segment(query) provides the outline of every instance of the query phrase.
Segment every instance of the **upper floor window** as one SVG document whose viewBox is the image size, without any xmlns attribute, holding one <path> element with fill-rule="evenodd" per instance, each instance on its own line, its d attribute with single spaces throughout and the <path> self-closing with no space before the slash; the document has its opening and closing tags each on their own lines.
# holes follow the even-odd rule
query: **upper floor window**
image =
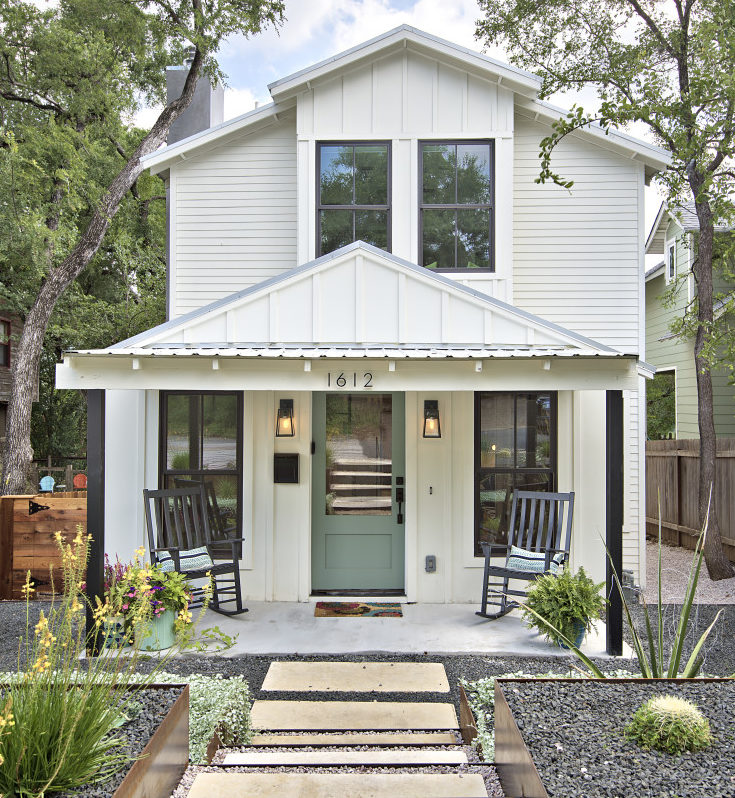
<svg viewBox="0 0 735 798">
<path fill-rule="evenodd" d="M 10 321 L 0 319 L 0 366 L 8 367 L 10 364 Z"/>
<path fill-rule="evenodd" d="M 493 247 L 493 149 L 491 141 L 425 141 L 419 143 L 420 177 L 420 248 L 424 267 L 440 270 L 471 269 L 494 270 Z"/>
<path fill-rule="evenodd" d="M 357 240 L 361 240 L 385 250 L 390 250 L 391 207 L 390 202 L 390 146 L 388 142 L 317 143 L 318 196 L 317 201 L 317 255 L 324 255 Z"/>
<path fill-rule="evenodd" d="M 671 282 L 675 279 L 676 275 L 675 241 L 667 246 L 666 279 L 666 283 Z"/>
</svg>

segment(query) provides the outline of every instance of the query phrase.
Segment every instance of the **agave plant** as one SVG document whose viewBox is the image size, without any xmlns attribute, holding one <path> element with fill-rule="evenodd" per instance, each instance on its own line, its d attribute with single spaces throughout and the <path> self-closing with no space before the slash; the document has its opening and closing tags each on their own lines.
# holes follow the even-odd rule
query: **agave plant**
<svg viewBox="0 0 735 798">
<path fill-rule="evenodd" d="M 664 623 L 662 607 L 661 551 L 662 545 L 661 514 L 659 506 L 658 543 L 658 603 L 654 617 L 657 622 L 656 629 L 652 625 L 648 607 L 643 599 L 645 626 L 645 642 L 636 629 L 620 582 L 614 568 L 612 572 L 616 587 L 621 597 L 624 611 L 643 678 L 693 678 L 699 673 L 703 660 L 700 655 L 701 649 L 721 614 L 721 609 L 698 640 L 684 668 L 680 671 L 683 649 L 704 553 L 704 545 L 707 531 L 709 511 L 696 545 L 684 598 L 667 663 L 664 652 Z M 594 677 L 606 678 L 605 674 L 559 630 L 527 605 L 523 604 L 525 610 L 536 617 L 552 631 L 591 672 Z M 608 550 L 607 557 L 612 561 Z"/>
</svg>

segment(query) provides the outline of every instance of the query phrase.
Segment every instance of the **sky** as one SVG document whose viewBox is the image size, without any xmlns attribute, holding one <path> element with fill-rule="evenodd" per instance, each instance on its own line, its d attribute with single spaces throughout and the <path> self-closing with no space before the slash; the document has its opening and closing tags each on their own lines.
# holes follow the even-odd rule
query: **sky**
<svg viewBox="0 0 735 798">
<path fill-rule="evenodd" d="M 286 0 L 285 23 L 277 31 L 271 30 L 249 39 L 243 36 L 235 36 L 226 41 L 219 53 L 219 64 L 227 77 L 224 105 L 225 119 L 233 118 L 253 109 L 256 101 L 262 104 L 272 101 L 266 86 L 272 82 L 403 24 L 407 24 L 474 50 L 480 50 L 493 57 L 508 62 L 507 54 L 501 48 L 483 48 L 474 36 L 476 21 L 480 14 L 476 0 Z M 646 230 L 652 224 L 660 203 L 660 196 L 655 189 L 646 189 Z M 151 126 L 160 109 L 143 109 L 135 118 L 141 126 Z M 550 102 L 568 108 L 575 98 L 554 96 Z M 580 97 L 586 110 L 594 107 L 594 94 Z M 644 129 L 632 133 L 641 138 L 646 138 Z"/>
</svg>

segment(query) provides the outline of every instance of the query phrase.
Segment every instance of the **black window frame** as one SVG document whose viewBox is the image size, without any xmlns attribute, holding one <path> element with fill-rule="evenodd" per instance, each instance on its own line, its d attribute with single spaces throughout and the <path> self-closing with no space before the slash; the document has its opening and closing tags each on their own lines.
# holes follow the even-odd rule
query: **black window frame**
<svg viewBox="0 0 735 798">
<path fill-rule="evenodd" d="M 476 391 L 474 395 L 474 501 L 474 529 L 473 547 L 474 557 L 483 557 L 480 542 L 481 504 L 480 497 L 480 482 L 487 472 L 507 474 L 539 474 L 550 475 L 549 484 L 549 491 L 555 491 L 558 483 L 558 391 Z M 489 395 L 513 396 L 513 441 L 517 440 L 518 421 L 517 400 L 518 396 L 548 395 L 550 399 L 550 419 L 551 423 L 549 460 L 550 464 L 548 468 L 521 468 L 517 466 L 517 449 L 514 444 L 514 465 L 499 467 L 481 467 L 481 409 L 482 397 Z M 513 490 L 517 481 L 512 477 Z"/>
<path fill-rule="evenodd" d="M 392 141 L 383 139 L 369 140 L 320 140 L 315 142 L 316 150 L 315 202 L 316 208 L 316 233 L 315 252 L 316 258 L 328 253 L 323 253 L 321 247 L 321 210 L 341 210 L 353 212 L 353 235 L 351 244 L 355 242 L 355 211 L 365 210 L 386 211 L 387 215 L 387 228 L 386 232 L 387 252 L 392 252 Z M 375 145 L 385 145 L 387 149 L 387 205 L 322 205 L 321 200 L 321 161 L 322 147 L 329 146 L 348 146 L 353 147 L 353 154 L 355 146 L 373 146 Z"/>
<path fill-rule="evenodd" d="M 0 367 L 5 368 L 10 368 L 11 364 L 11 347 L 12 325 L 12 321 L 8 318 L 4 317 L 0 317 L 0 326 L 7 325 L 7 342 L 5 343 L 0 342 L 0 350 L 6 350 L 6 363 L 0 363 Z"/>
<path fill-rule="evenodd" d="M 489 237 L 489 268 L 473 268 L 456 266 L 430 269 L 434 272 L 451 274 L 456 273 L 470 274 L 495 273 L 495 156 L 495 139 L 419 139 L 418 144 L 418 253 L 419 265 L 424 266 L 423 259 L 423 213 L 425 209 L 435 210 L 488 209 L 490 220 L 488 233 Z M 438 145 L 489 145 L 490 181 L 490 204 L 465 204 L 461 203 L 447 204 L 431 204 L 423 202 L 423 145 Z M 457 264 L 457 237 L 455 233 L 455 246 L 454 263 Z"/>
<path fill-rule="evenodd" d="M 243 446 L 244 424 L 244 395 L 242 391 L 171 390 L 160 390 L 159 395 L 159 447 L 158 480 L 159 489 L 165 489 L 167 477 L 198 480 L 198 478 L 235 475 L 237 487 L 237 498 L 236 527 L 239 533 L 236 537 L 243 537 Z M 167 398 L 174 395 L 183 396 L 234 396 L 236 400 L 237 425 L 236 434 L 236 469 L 167 469 Z M 229 548 L 225 551 L 215 547 L 215 553 L 223 557 L 232 556 Z M 204 425 L 199 423 L 200 435 Z M 201 406 L 203 412 L 203 402 Z"/>
</svg>

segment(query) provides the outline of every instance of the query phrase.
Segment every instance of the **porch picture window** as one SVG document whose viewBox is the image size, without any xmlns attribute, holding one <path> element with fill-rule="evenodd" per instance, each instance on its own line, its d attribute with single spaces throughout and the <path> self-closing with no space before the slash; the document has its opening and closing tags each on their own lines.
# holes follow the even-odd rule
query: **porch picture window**
<svg viewBox="0 0 735 798">
<path fill-rule="evenodd" d="M 10 337 L 11 329 L 10 322 L 6 320 L 0 319 L 0 366 L 6 367 L 10 367 Z"/>
<path fill-rule="evenodd" d="M 512 495 L 515 489 L 534 491 L 554 491 L 556 484 L 557 421 L 557 397 L 555 392 L 523 393 L 477 392 L 475 396 L 475 529 L 474 556 L 482 556 L 481 542 L 506 544 Z"/>
<path fill-rule="evenodd" d="M 211 533 L 214 540 L 244 537 L 240 534 L 242 517 L 242 492 L 243 398 L 241 392 L 170 392 L 161 392 L 160 428 L 159 485 L 164 489 L 191 487 L 193 483 L 205 484 Z M 221 555 L 231 557 L 231 547 L 222 547 Z"/>
<path fill-rule="evenodd" d="M 493 240 L 493 208 L 494 198 L 493 175 L 493 143 L 489 141 L 425 141 L 419 143 L 420 181 L 420 249 L 422 266 L 437 270 L 465 269 L 494 271 Z"/>
<path fill-rule="evenodd" d="M 317 143 L 317 255 L 324 255 L 357 240 L 361 240 L 390 252 L 391 240 L 390 165 L 390 144 L 386 142 Z"/>
</svg>

